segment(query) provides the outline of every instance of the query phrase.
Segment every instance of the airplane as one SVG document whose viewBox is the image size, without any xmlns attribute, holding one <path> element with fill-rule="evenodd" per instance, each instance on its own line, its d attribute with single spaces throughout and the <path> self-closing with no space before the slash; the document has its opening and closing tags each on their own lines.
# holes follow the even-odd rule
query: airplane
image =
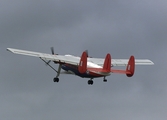
<svg viewBox="0 0 167 120">
<path fill-rule="evenodd" d="M 107 81 L 106 77 L 110 75 L 113 73 L 126 74 L 127 77 L 132 77 L 134 74 L 135 69 L 135 65 L 154 65 L 154 64 L 151 60 L 147 59 L 134 59 L 136 58 L 132 55 L 129 59 L 111 59 L 111 55 L 108 53 L 105 58 L 106 59 L 98 58 L 93 58 L 88 56 L 88 52 L 87 50 L 82 53 L 81 57 L 76 56 L 72 55 L 62 55 L 56 54 L 54 53 L 54 49 L 55 48 L 51 47 L 51 53 L 53 54 L 49 54 L 37 52 L 23 50 L 10 48 L 7 48 L 7 51 L 9 51 L 15 54 L 18 54 L 30 56 L 37 57 L 41 59 L 43 61 L 57 73 L 56 77 L 54 78 L 53 79 L 54 82 L 59 82 L 59 78 L 60 74 L 71 74 L 76 75 L 83 78 L 89 78 L 88 83 L 88 85 L 93 85 L 94 81 L 93 80 L 94 78 L 103 77 L 103 82 L 107 82 Z M 51 67 L 50 63 L 51 61 L 55 63 L 55 64 L 59 64 L 58 69 L 57 71 L 52 65 Z M 126 68 L 125 70 L 115 69 L 112 68 L 116 66 L 126 66 Z M 63 71 L 65 72 L 61 72 L 61 69 L 65 70 Z"/>
</svg>

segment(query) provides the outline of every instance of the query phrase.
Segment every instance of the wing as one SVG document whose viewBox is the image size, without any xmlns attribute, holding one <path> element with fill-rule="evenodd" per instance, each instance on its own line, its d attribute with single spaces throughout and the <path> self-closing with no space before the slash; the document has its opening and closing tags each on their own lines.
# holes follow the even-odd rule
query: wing
<svg viewBox="0 0 167 120">
<path fill-rule="evenodd" d="M 127 66 L 128 64 L 129 59 L 112 59 L 111 61 L 111 65 L 112 67 L 117 66 Z M 151 60 L 145 59 L 135 59 L 135 65 L 154 65 L 154 64 Z M 93 63 L 97 64 L 101 66 L 103 66 L 104 62 L 104 59 L 96 58 L 88 58 L 88 62 L 89 61 Z"/>
<path fill-rule="evenodd" d="M 80 61 L 80 57 L 71 56 L 71 55 L 66 56 L 62 55 L 54 55 L 43 53 L 36 52 L 23 50 L 15 49 L 11 48 L 7 48 L 7 50 L 13 53 L 18 54 L 30 56 L 36 57 L 40 58 L 44 60 L 49 60 L 60 63 L 66 63 L 74 65 L 78 65 Z"/>
<path fill-rule="evenodd" d="M 127 66 L 129 59 L 113 59 L 113 64 L 112 62 L 113 66 Z M 154 64 L 151 60 L 145 59 L 135 59 L 135 65 L 154 65 Z"/>
<path fill-rule="evenodd" d="M 71 56 L 71 55 L 66 56 L 62 55 L 55 55 L 43 53 L 30 51 L 15 49 L 11 48 L 7 48 L 7 50 L 13 53 L 18 54 L 30 56 L 36 57 L 40 58 L 44 60 L 49 60 L 60 63 L 66 63 L 74 65 L 79 65 L 80 59 L 80 57 Z M 127 66 L 129 59 L 113 59 L 110 61 L 112 61 L 111 65 L 112 67 L 117 66 Z M 151 65 L 155 64 L 150 60 L 146 59 L 135 59 L 135 65 Z M 98 65 L 103 66 L 104 62 L 104 59 L 98 58 L 88 58 L 88 61 L 94 63 Z"/>
</svg>

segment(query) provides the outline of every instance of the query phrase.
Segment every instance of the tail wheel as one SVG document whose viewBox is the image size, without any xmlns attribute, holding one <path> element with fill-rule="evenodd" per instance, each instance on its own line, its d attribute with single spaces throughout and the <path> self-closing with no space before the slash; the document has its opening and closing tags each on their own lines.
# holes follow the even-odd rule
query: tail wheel
<svg viewBox="0 0 167 120">
<path fill-rule="evenodd" d="M 103 82 L 107 82 L 107 79 L 104 79 Z"/>
</svg>

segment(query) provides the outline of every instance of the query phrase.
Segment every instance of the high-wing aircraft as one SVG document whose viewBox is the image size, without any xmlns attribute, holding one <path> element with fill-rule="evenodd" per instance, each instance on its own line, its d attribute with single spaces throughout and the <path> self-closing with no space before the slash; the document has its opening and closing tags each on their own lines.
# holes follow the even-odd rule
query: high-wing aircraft
<svg viewBox="0 0 167 120">
<path fill-rule="evenodd" d="M 54 70 L 57 74 L 55 78 L 52 80 L 55 82 L 59 82 L 59 76 L 61 73 L 72 74 L 85 78 L 89 78 L 88 83 L 90 85 L 94 84 L 93 83 L 93 79 L 99 77 L 103 77 L 103 81 L 106 82 L 107 82 L 106 76 L 108 76 L 112 73 L 116 73 L 125 74 L 128 76 L 126 77 L 132 77 L 134 74 L 135 69 L 135 65 L 151 65 L 155 64 L 150 60 L 146 59 L 135 59 L 135 57 L 131 55 L 129 59 L 111 59 L 111 55 L 108 53 L 105 58 L 106 59 L 98 58 L 93 58 L 88 56 L 88 52 L 86 51 L 83 52 L 81 56 L 82 57 L 79 57 L 71 55 L 62 55 L 54 54 L 54 50 L 52 46 L 51 49 L 52 54 L 41 53 L 37 52 L 22 50 L 10 48 L 7 48 L 7 50 L 13 53 L 18 54 L 36 57 L 40 58 L 43 61 Z M 55 64 L 59 64 L 58 69 L 57 71 L 53 66 L 52 66 L 49 64 L 52 60 Z M 116 66 L 126 66 L 126 69 L 124 70 L 114 69 L 112 68 Z M 65 72 L 61 72 L 61 69 L 65 70 L 63 71 Z"/>
</svg>

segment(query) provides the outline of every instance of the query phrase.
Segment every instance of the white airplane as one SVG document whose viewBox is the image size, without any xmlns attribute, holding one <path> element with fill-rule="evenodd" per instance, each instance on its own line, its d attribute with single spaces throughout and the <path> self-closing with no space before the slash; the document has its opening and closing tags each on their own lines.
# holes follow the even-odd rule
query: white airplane
<svg viewBox="0 0 167 120">
<path fill-rule="evenodd" d="M 126 77 L 132 77 L 134 74 L 135 69 L 135 65 L 154 65 L 154 64 L 151 60 L 145 59 L 135 59 L 134 56 L 132 56 L 128 59 L 111 59 L 111 55 L 108 53 L 105 58 L 106 59 L 98 58 L 93 58 L 88 56 L 88 52 L 86 51 L 83 52 L 81 56 L 82 57 L 79 57 L 71 55 L 62 55 L 54 54 L 54 51 L 52 46 L 51 49 L 52 54 L 41 53 L 37 52 L 22 50 L 10 48 L 7 48 L 7 50 L 13 53 L 18 54 L 30 56 L 38 57 L 54 70 L 57 74 L 55 78 L 52 80 L 55 82 L 59 82 L 59 76 L 61 73 L 72 74 L 79 76 L 83 78 L 90 78 L 90 80 L 88 80 L 88 84 L 91 85 L 93 84 L 93 78 L 102 77 L 104 82 L 107 82 L 106 76 L 108 76 L 112 73 L 116 73 L 125 74 L 128 76 Z M 58 71 L 49 64 L 52 61 L 57 64 L 59 64 Z M 126 70 L 120 70 L 114 69 L 112 68 L 116 66 L 126 66 Z M 61 72 L 61 69 L 65 70 L 63 71 L 65 72 Z"/>
</svg>

